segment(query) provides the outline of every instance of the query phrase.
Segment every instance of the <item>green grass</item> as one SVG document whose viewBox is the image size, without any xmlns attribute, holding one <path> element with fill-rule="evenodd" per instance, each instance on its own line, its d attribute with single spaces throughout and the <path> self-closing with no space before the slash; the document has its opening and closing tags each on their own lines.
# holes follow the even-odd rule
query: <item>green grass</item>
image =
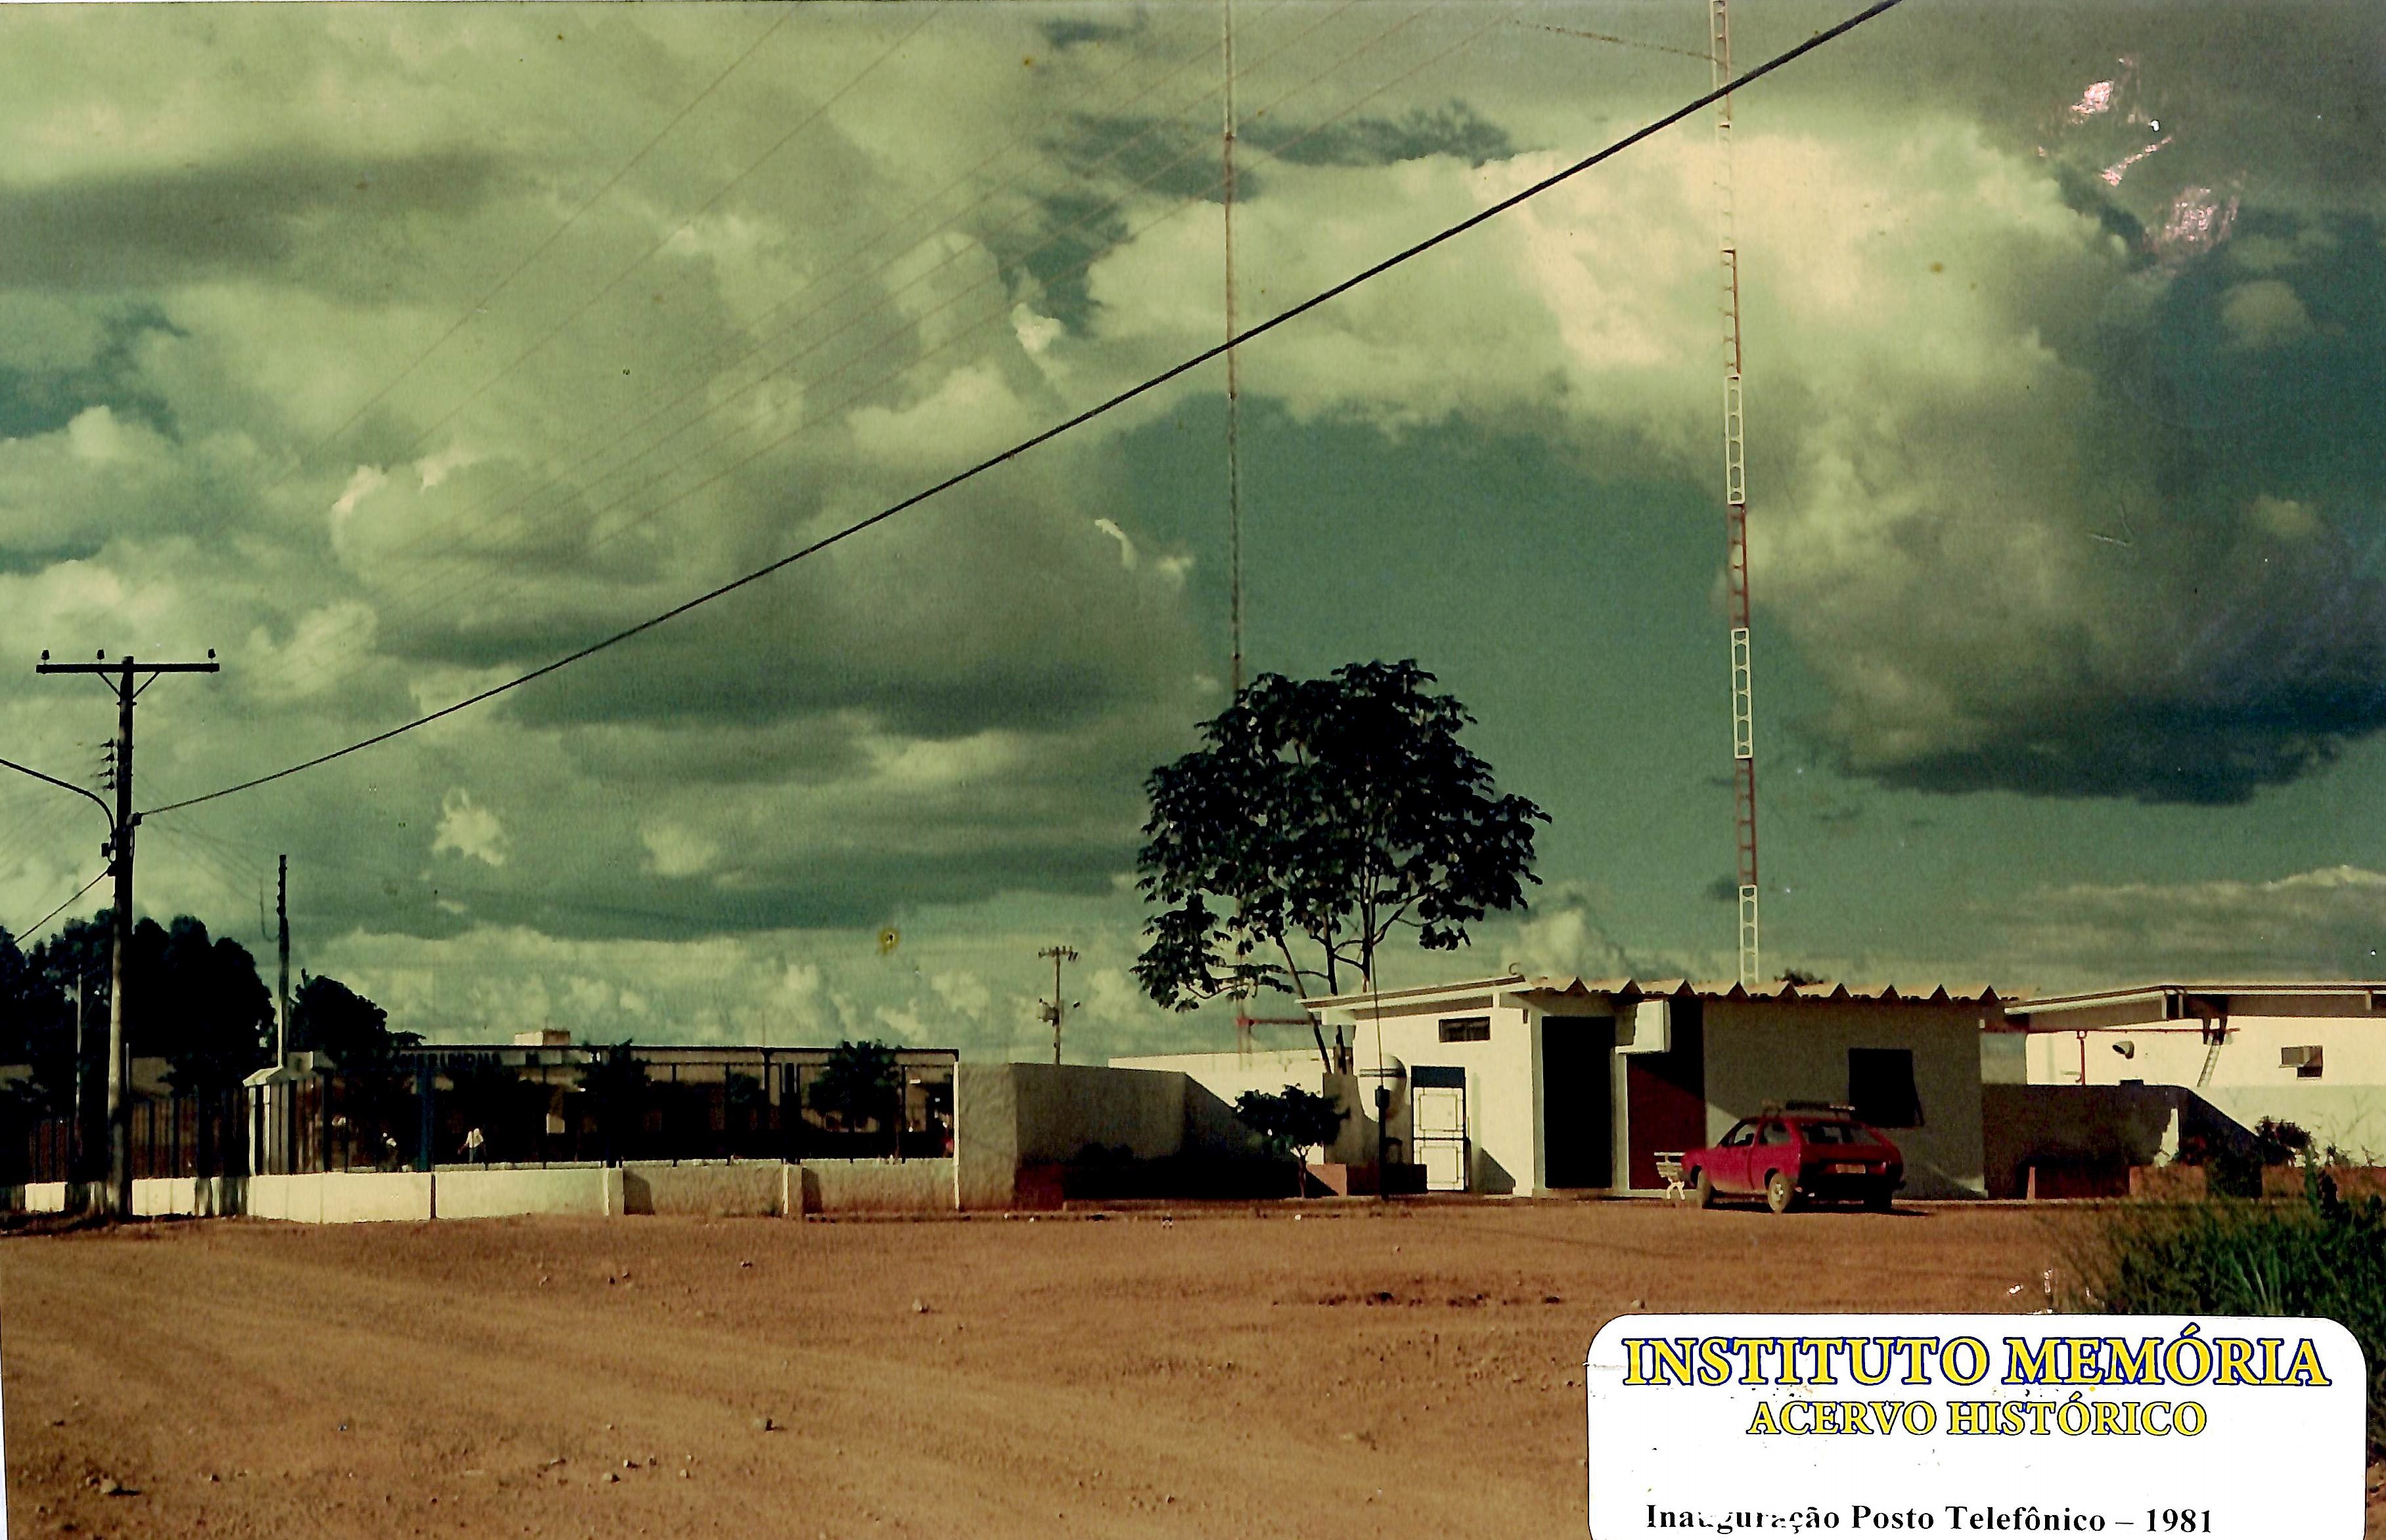
<svg viewBox="0 0 2386 1540">
<path fill-rule="evenodd" d="M 2080 1281 L 2067 1305 L 2092 1312 L 2141 1315 L 2306 1316 L 2335 1319 L 2351 1331 L 2368 1360 L 2367 1437 L 2371 1459 L 2386 1458 L 2386 1203 L 2375 1195 L 2346 1202 L 2323 1168 L 2308 1168 L 2302 1198 L 2265 1202 L 2225 1197 L 2191 1204 L 2130 1204 L 2104 1211 L 2077 1267 Z"/>
</svg>

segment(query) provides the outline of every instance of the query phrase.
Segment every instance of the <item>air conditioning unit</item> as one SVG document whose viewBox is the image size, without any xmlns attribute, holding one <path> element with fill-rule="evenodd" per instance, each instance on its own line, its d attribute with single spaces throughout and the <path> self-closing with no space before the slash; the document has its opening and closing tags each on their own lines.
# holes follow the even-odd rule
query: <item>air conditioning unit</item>
<svg viewBox="0 0 2386 1540">
<path fill-rule="evenodd" d="M 2323 1050 L 2321 1045 L 2282 1046 L 2280 1067 L 2295 1068 L 2298 1078 L 2320 1078 L 2323 1072 Z"/>
<path fill-rule="evenodd" d="M 1666 1000 L 1645 1000 L 1637 1004 L 1631 1017 L 1630 1041 L 1617 1043 L 1617 1052 L 1623 1054 L 1662 1054 L 1669 1052 L 1671 1047 L 1671 1002 Z"/>
</svg>

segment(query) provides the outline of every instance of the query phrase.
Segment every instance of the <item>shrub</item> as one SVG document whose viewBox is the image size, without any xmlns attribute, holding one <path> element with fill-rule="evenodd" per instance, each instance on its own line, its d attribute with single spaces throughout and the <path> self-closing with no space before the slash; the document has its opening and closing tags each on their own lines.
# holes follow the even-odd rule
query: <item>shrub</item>
<svg viewBox="0 0 2386 1540">
<path fill-rule="evenodd" d="M 2376 1195 L 2347 1202 L 2324 1167 L 2305 1165 L 2305 1192 L 2301 1199 L 2269 1204 L 2226 1198 L 2188 1205 L 2128 1205 L 2108 1210 L 2083 1265 L 2075 1306 L 2103 1313 L 2143 1315 L 2308 1316 L 2343 1323 L 2359 1344 L 2368 1365 L 2367 1436 L 2372 1459 L 2386 1458 L 2386 1202 Z"/>
</svg>

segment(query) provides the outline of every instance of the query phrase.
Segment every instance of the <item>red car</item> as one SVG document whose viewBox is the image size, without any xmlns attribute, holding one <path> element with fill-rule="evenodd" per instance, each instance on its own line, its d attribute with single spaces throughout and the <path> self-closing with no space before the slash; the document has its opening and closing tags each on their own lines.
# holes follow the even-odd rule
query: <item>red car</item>
<svg viewBox="0 0 2386 1540">
<path fill-rule="evenodd" d="M 1859 1201 L 1877 1211 L 1887 1211 L 1904 1174 L 1901 1152 L 1890 1141 L 1841 1108 L 1806 1110 L 1793 1108 L 1740 1120 L 1716 1146 L 1684 1153 L 1682 1179 L 1702 1208 L 1722 1196 L 1762 1195 L 1771 1211 L 1781 1214 L 1802 1200 Z"/>
</svg>

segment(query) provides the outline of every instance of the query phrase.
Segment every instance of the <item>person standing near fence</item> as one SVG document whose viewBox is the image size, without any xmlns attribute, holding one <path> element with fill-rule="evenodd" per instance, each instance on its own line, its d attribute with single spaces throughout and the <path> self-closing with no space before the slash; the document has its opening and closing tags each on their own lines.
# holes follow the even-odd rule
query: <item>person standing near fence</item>
<svg viewBox="0 0 2386 1540">
<path fill-rule="evenodd" d="M 482 1130 L 477 1126 L 469 1130 L 464 1142 L 468 1164 L 483 1164 L 482 1152 L 484 1142 Z"/>
</svg>

